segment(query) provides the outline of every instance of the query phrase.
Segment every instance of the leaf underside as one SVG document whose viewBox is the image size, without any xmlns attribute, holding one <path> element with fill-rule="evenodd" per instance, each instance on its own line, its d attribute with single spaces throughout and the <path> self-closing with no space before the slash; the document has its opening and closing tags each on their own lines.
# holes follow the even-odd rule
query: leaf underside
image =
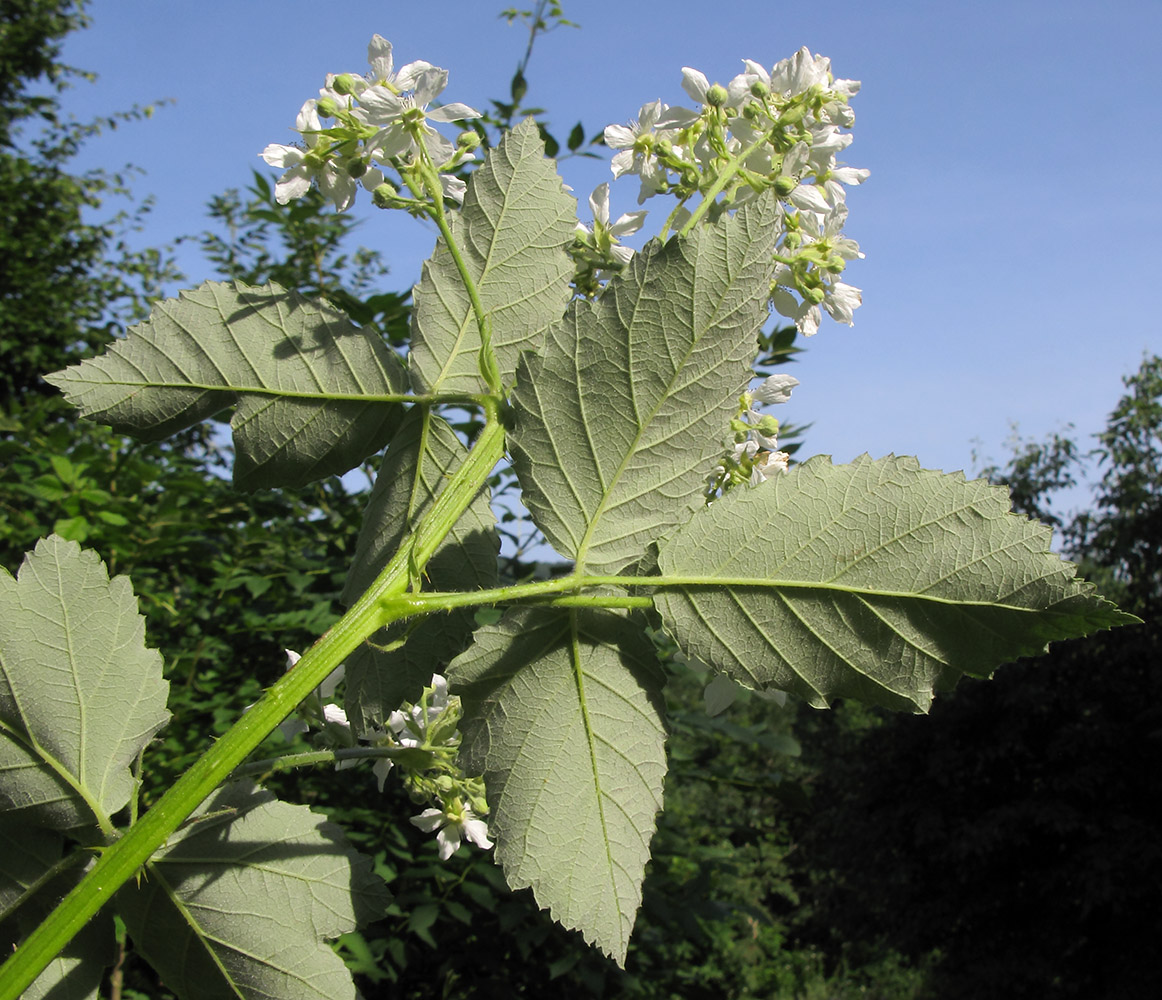
<svg viewBox="0 0 1162 1000">
<path fill-rule="evenodd" d="M 462 756 L 468 773 L 484 774 L 491 811 L 489 823 L 508 882 L 515 888 L 531 887 L 538 902 L 563 926 L 580 930 L 586 938 L 622 964 L 641 897 L 641 883 L 658 812 L 666 766 L 661 689 L 663 681 L 654 649 L 638 622 L 604 609 L 514 608 L 498 624 L 478 630 L 473 646 L 449 666 L 450 683 L 464 703 Z"/>
<path fill-rule="evenodd" d="M 536 124 L 530 119 L 518 124 L 489 154 L 484 164 L 471 175 L 462 210 L 450 218 L 454 238 L 491 324 L 491 340 L 504 386 L 510 386 L 521 351 L 538 349 L 548 325 L 559 320 L 569 300 L 573 263 L 567 252 L 576 228 L 576 201 L 565 189 L 552 161 L 546 159 Z M 416 392 L 473 393 L 488 391 L 479 371 L 480 336 L 469 295 L 453 257 L 441 239 L 432 257 L 424 265 L 421 280 L 415 288 L 410 368 Z"/>
<path fill-rule="evenodd" d="M 345 473 L 384 446 L 397 425 L 402 407 L 381 397 L 406 392 L 407 378 L 402 364 L 376 331 L 355 327 L 341 312 L 271 283 L 261 287 L 235 283 L 209 282 L 156 305 L 150 317 L 100 356 L 45 377 L 87 416 L 144 439 L 160 439 L 234 406 L 232 425 L 236 455 L 233 482 L 242 489 L 303 485 L 328 475 Z"/>
<path fill-rule="evenodd" d="M 702 501 L 706 475 L 726 447 L 728 425 L 751 373 L 758 327 L 764 317 L 775 225 L 773 202 L 765 199 L 742 208 L 735 217 L 683 239 L 650 243 L 610 285 L 597 302 L 574 302 L 564 320 L 551 329 L 541 353 L 522 359 L 513 400 L 515 423 L 510 439 L 514 466 L 524 491 L 522 500 L 555 549 L 592 574 L 615 573 L 641 558 L 648 544 L 687 519 Z"/>
<path fill-rule="evenodd" d="M 144 622 L 126 576 L 110 579 L 97 554 L 54 535 L 41 541 L 25 559 L 16 579 L 0 568 L 0 807 L 8 820 L 63 830 L 107 820 L 128 802 L 134 787 L 130 766 L 139 753 L 169 718 L 160 654 L 145 647 Z"/>
<path fill-rule="evenodd" d="M 350 849 L 337 828 L 303 806 L 286 804 L 244 782 L 221 788 L 149 864 L 139 884 L 126 884 L 116 897 L 132 941 L 169 987 L 185 1000 L 229 998 L 297 1000 L 343 1000 L 357 996 L 349 971 L 327 942 L 382 914 L 389 897 L 367 858 Z"/>
<path fill-rule="evenodd" d="M 822 456 L 753 488 L 737 488 L 700 512 L 661 546 L 659 564 L 663 576 L 691 578 L 697 582 L 658 590 L 654 602 L 666 626 L 682 648 L 748 686 L 787 690 L 822 708 L 834 697 L 849 697 L 895 709 L 927 710 L 935 690 L 950 688 L 964 674 L 987 676 L 1003 662 L 1044 651 L 1047 643 L 1134 621 L 1075 578 L 1076 567 L 1049 552 L 1050 529 L 1011 512 L 1005 488 L 921 468 L 915 459 L 891 456 L 874 461 L 865 455 L 851 465 L 835 466 Z"/>
</svg>

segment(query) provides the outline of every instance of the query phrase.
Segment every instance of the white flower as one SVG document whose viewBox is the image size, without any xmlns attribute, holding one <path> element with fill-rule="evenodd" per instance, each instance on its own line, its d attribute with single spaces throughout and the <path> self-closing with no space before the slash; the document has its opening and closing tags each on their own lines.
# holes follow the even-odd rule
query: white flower
<svg viewBox="0 0 1162 1000">
<path fill-rule="evenodd" d="M 369 147 L 389 157 L 402 156 L 414 148 L 414 140 L 406 125 L 407 121 L 419 117 L 421 130 L 428 152 L 437 167 L 454 157 L 455 148 L 450 141 L 424 123 L 428 121 L 451 122 L 480 116 L 480 112 L 462 103 L 451 103 L 429 110 L 428 105 L 446 88 L 449 71 L 426 63 L 424 67 L 407 81 L 412 86 L 406 91 L 397 91 L 386 85 L 373 85 L 364 90 L 359 96 L 360 108 L 355 112 L 356 117 L 370 125 L 381 127 L 381 131 L 369 142 Z"/>
<path fill-rule="evenodd" d="M 755 401 L 766 404 L 780 404 L 788 401 L 793 388 L 800 384 L 798 379 L 784 373 L 776 373 L 766 378 L 753 394 Z"/>
<path fill-rule="evenodd" d="M 822 318 L 820 309 L 809 302 L 796 299 L 789 289 L 782 284 L 782 280 L 791 280 L 791 268 L 779 264 L 775 271 L 775 281 L 778 283 L 770 295 L 770 303 L 778 313 L 794 321 L 799 332 L 809 337 L 817 333 Z"/>
<path fill-rule="evenodd" d="M 598 186 L 588 198 L 594 221 L 591 226 L 577 222 L 576 231 L 595 238 L 590 242 L 600 250 L 606 250 L 623 265 L 632 259 L 634 252 L 631 248 L 619 245 L 618 237 L 631 235 L 640 230 L 648 212 L 644 210 L 622 214 L 612 225 L 609 220 L 609 183 L 605 182 Z M 601 273 L 599 277 L 608 277 L 609 275 Z"/>
<path fill-rule="evenodd" d="M 483 850 L 494 846 L 488 838 L 488 831 L 486 822 L 476 817 L 470 807 L 456 803 L 443 809 L 431 808 L 424 810 L 420 815 L 410 818 L 410 822 L 421 830 L 428 833 L 436 831 L 440 860 L 448 860 L 459 848 L 463 839 L 467 839 Z"/>
<path fill-rule="evenodd" d="M 613 124 L 607 126 L 604 131 L 605 144 L 611 148 L 617 150 L 611 162 L 611 169 L 615 179 L 627 174 L 638 174 L 641 179 L 641 190 L 638 201 L 642 204 L 645 199 L 663 188 L 667 181 L 666 170 L 651 151 L 655 140 L 665 137 L 665 132 L 653 132 L 659 120 L 670 111 L 681 111 L 688 115 L 694 114 L 683 109 L 671 109 L 660 101 L 656 100 L 641 107 L 638 118 L 625 125 Z"/>
<path fill-rule="evenodd" d="M 317 111 L 317 102 L 313 98 L 304 103 L 296 118 L 296 130 L 302 134 L 306 148 L 270 143 L 260 154 L 269 165 L 287 170 L 276 183 L 275 194 L 277 203 L 285 204 L 308 193 L 312 179 L 317 182 L 322 193 L 333 202 L 337 211 L 343 211 L 352 204 L 357 188 L 356 182 L 341 163 L 328 154 L 326 138 L 320 134 L 322 128 Z M 360 180 L 369 191 L 383 182 L 383 176 L 376 168 L 367 169 Z"/>
<path fill-rule="evenodd" d="M 862 294 L 859 288 L 840 282 L 833 282 L 825 285 L 826 294 L 822 304 L 834 320 L 853 326 L 853 311 L 862 304 Z"/>
<path fill-rule="evenodd" d="M 789 454 L 781 451 L 765 452 L 757 459 L 752 467 L 750 483 L 754 486 L 776 474 L 788 472 Z"/>
<path fill-rule="evenodd" d="M 761 82 L 769 88 L 771 83 L 770 76 L 762 65 L 750 59 L 743 59 L 745 70 L 732 79 L 727 86 L 729 97 L 729 105 L 733 107 L 740 107 L 752 99 L 751 87 L 756 82 Z"/>
<path fill-rule="evenodd" d="M 589 197 L 589 204 L 594 217 L 595 225 L 599 225 L 613 236 L 618 237 L 630 235 L 639 231 L 648 212 L 644 210 L 622 214 L 613 224 L 609 223 L 609 183 L 605 182 L 599 185 Z"/>
<path fill-rule="evenodd" d="M 817 55 L 813 56 L 805 45 L 792 56 L 779 62 L 775 65 L 769 78 L 769 84 L 773 90 L 788 96 L 793 96 L 804 92 L 817 84 L 826 88 L 831 80 L 830 59 Z"/>
<path fill-rule="evenodd" d="M 706 104 L 706 95 L 711 86 L 706 76 L 698 70 L 688 67 L 682 67 L 682 87 L 697 103 Z"/>
<path fill-rule="evenodd" d="M 423 699 L 412 706 L 408 713 L 398 710 L 393 711 L 388 718 L 388 727 L 398 745 L 408 747 L 421 747 L 431 723 L 449 706 L 448 683 L 445 677 L 438 674 L 433 674 L 425 710 Z"/>
</svg>

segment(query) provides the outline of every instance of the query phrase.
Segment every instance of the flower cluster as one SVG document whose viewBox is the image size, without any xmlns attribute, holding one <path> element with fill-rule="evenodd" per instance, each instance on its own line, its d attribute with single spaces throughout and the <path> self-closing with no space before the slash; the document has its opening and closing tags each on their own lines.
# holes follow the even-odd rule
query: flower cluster
<svg viewBox="0 0 1162 1000">
<path fill-rule="evenodd" d="M 351 206 L 360 185 L 372 192 L 378 207 L 402 207 L 421 215 L 436 195 L 460 201 L 465 193 L 465 183 L 452 172 L 473 158 L 479 139 L 473 132 L 464 132 L 454 144 L 428 123 L 448 123 L 480 117 L 480 112 L 460 102 L 430 107 L 447 85 L 448 71 L 423 61 L 410 62 L 395 72 L 390 42 L 376 34 L 368 47 L 369 73 L 363 76 L 352 74 L 328 75 L 318 97 L 304 102 L 294 126 L 302 137 L 302 145 L 269 144 L 260 154 L 268 164 L 287 170 L 276 183 L 276 200 L 284 204 L 307 193 L 313 180 L 339 212 Z M 402 185 L 409 189 L 413 197 L 403 196 L 385 179 L 383 168 L 394 169 Z M 323 119 L 334 121 L 324 127 Z"/>
<path fill-rule="evenodd" d="M 757 484 L 777 473 L 788 471 L 789 454 L 779 451 L 777 437 L 779 426 L 777 419 L 756 409 L 756 405 L 784 403 L 789 399 L 793 388 L 800 383 L 794 377 L 780 373 L 769 376 L 757 389 L 740 395 L 738 415 L 730 422 L 735 439 L 731 452 L 715 467 L 708 480 L 707 498 L 712 499 L 722 492 L 742 483 Z"/>
<path fill-rule="evenodd" d="M 642 106 L 637 119 L 627 125 L 609 125 L 604 132 L 605 143 L 616 151 L 611 165 L 614 176 L 636 175 L 640 180 L 639 204 L 658 194 L 671 194 L 679 200 L 663 231 L 685 226 L 704 217 L 711 221 L 767 190 L 774 190 L 779 203 L 781 231 L 770 298 L 771 307 L 791 319 L 806 336 L 816 332 L 824 309 L 836 320 L 851 325 L 853 311 L 860 303 L 860 290 L 839 280 L 848 260 L 863 256 L 854 241 L 840 235 L 846 218 L 845 185 L 862 183 L 869 171 L 839 165 L 836 156 L 852 142 L 851 134 L 843 131 L 855 122 L 848 101 L 860 89 L 857 81 L 833 79 L 829 60 L 804 49 L 768 70 L 757 62 L 744 59 L 744 70 L 725 85 L 713 84 L 699 71 L 684 67 L 682 87 L 701 107 L 697 111 L 656 101 Z"/>
<path fill-rule="evenodd" d="M 299 707 L 295 716 L 279 727 L 288 740 L 300 732 L 313 731 L 315 744 L 336 751 L 336 770 L 356 766 L 364 756 L 374 758 L 372 772 L 382 793 L 387 773 L 397 766 L 410 796 L 416 804 L 433 804 L 410 821 L 425 832 L 436 832 L 440 859 L 447 860 L 467 839 L 482 849 L 493 847 L 483 818 L 489 811 L 481 778 L 465 776 L 458 763 L 460 706 L 459 698 L 449 695 L 447 680 L 436 673 L 415 704 L 405 704 L 391 713 L 382 729 L 372 729 L 357 738 L 342 707 L 329 701 L 344 673 L 341 666 Z M 299 654 L 287 650 L 288 670 L 299 660 Z M 362 753 L 351 752 L 358 747 Z"/>
</svg>

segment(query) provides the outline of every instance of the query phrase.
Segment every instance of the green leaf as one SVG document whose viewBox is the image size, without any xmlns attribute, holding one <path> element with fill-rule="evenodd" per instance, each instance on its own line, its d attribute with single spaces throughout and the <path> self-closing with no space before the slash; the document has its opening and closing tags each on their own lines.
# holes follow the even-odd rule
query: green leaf
<svg viewBox="0 0 1162 1000">
<path fill-rule="evenodd" d="M 725 449 L 728 424 L 750 375 L 758 327 L 765 315 L 775 223 L 773 202 L 764 200 L 741 209 L 736 217 L 686 238 L 648 245 L 595 303 L 575 302 L 563 322 L 552 328 L 541 354 L 523 359 L 513 399 L 516 423 L 510 439 L 515 469 L 525 491 L 522 500 L 553 546 L 593 574 L 615 573 L 641 557 L 647 545 L 687 519 L 702 501 L 707 473 Z"/>
<path fill-rule="evenodd" d="M 737 488 L 699 513 L 660 547 L 660 574 L 689 579 L 688 584 L 658 590 L 654 600 L 668 630 L 685 650 L 751 687 L 790 690 L 820 708 L 836 697 L 849 697 L 895 709 L 927 710 L 934 691 L 952 687 L 963 673 L 985 677 L 1004 662 L 1045 651 L 1048 642 L 1136 621 L 1096 595 L 1091 586 L 1075 578 L 1076 567 L 1049 552 L 1051 530 L 1010 511 L 1006 489 L 921 468 L 915 459 L 891 456 L 874 461 L 865 455 L 851 465 L 835 466 L 822 456 L 753 488 Z"/>
<path fill-rule="evenodd" d="M 18 819 L 14 822 L 0 822 L 0 949 L 7 955 L 49 914 L 60 899 L 78 883 L 84 871 L 80 865 L 60 871 L 37 887 L 37 891 L 24 899 L 14 914 L 7 911 L 26 890 L 34 886 L 62 856 L 65 840 L 54 832 L 22 824 Z M 107 967 L 113 964 L 112 920 L 105 914 L 100 914 L 82 929 L 46 967 L 22 995 L 22 1000 L 97 1000 Z"/>
<path fill-rule="evenodd" d="M 55 833 L 17 822 L 0 820 L 0 921 L 4 920 L 10 907 L 50 868 L 62 857 L 64 844 L 63 838 Z"/>
<path fill-rule="evenodd" d="M 340 311 L 270 284 L 261 287 L 208 282 L 156 305 L 149 320 L 137 326 L 102 355 L 46 377 L 86 416 L 146 439 L 159 439 L 235 405 L 232 424 L 236 454 L 233 482 L 242 489 L 302 485 L 328 475 L 344 473 L 384 446 L 397 424 L 401 407 L 382 398 L 407 391 L 403 365 L 375 332 L 354 326 Z"/>
<path fill-rule="evenodd" d="M 509 884 L 514 888 L 531 887 L 540 906 L 549 908 L 553 917 L 622 963 L 641 897 L 640 886 L 662 797 L 665 760 L 661 674 L 654 649 L 638 624 L 605 609 L 514 608 L 496 625 L 479 629 L 473 646 L 449 666 L 450 683 L 464 703 L 462 756 L 468 773 L 484 775 L 491 812 L 488 823 Z"/>
<path fill-rule="evenodd" d="M 463 209 L 451 218 L 453 235 L 491 325 L 492 341 L 503 383 L 510 386 L 520 352 L 538 348 L 549 325 L 559 320 L 568 302 L 573 265 L 567 252 L 576 227 L 576 201 L 566 193 L 531 119 L 518 124 L 489 154 L 485 163 L 470 177 Z M 477 393 L 488 391 L 479 371 L 480 336 L 469 295 L 453 257 L 441 239 L 424 269 L 414 295 L 413 340 L 410 364 L 416 391 Z"/>
<path fill-rule="evenodd" d="M 348 576 L 342 600 L 350 606 L 370 585 L 423 517 L 468 453 L 447 423 L 424 407 L 415 407 L 407 414 L 389 447 L 374 485 L 362 523 L 353 566 Z M 348 657 L 345 675 L 347 713 L 358 732 L 380 725 L 404 701 L 415 701 L 432 676 L 468 645 L 475 623 L 471 608 L 402 622 L 378 633 Z M 486 487 L 459 519 L 424 569 L 430 590 L 467 590 L 497 586 L 498 537 Z"/>
<path fill-rule="evenodd" d="M 327 942 L 381 916 L 390 897 L 379 878 L 372 873 L 371 859 L 358 854 L 345 842 L 339 829 L 305 807 L 277 801 L 274 796 L 245 782 L 221 788 L 150 863 L 137 885 L 126 884 L 116 898 L 133 943 L 182 1000 L 216 1000 L 227 997 L 290 1000 L 340 1000 L 357 996 L 350 973 Z"/>
<path fill-rule="evenodd" d="M 108 827 L 110 816 L 127 804 L 135 787 L 129 765 L 168 719 L 161 656 L 144 645 L 144 623 L 127 577 L 110 579 L 96 552 L 82 551 L 76 543 L 53 536 L 38 543 L 34 552 L 27 555 L 16 579 L 0 568 L 0 809 L 24 822 L 63 830 L 96 822 Z"/>
</svg>

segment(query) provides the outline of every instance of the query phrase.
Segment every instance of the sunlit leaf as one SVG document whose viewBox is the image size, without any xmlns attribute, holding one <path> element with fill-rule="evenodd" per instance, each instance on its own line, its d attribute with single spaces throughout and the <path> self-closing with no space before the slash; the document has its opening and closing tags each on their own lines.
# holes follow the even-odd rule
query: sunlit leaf
<svg viewBox="0 0 1162 1000">
<path fill-rule="evenodd" d="M 462 211 L 452 217 L 452 230 L 465 267 L 478 289 L 481 304 L 490 321 L 492 342 L 503 383 L 511 385 L 520 351 L 538 348 L 549 325 L 560 318 L 569 300 L 573 263 L 567 252 L 576 227 L 576 201 L 566 190 L 545 150 L 532 119 L 517 125 L 489 154 L 485 163 L 471 175 Z M 481 377 L 478 362 L 481 340 L 471 300 L 455 261 L 441 239 L 416 288 L 410 365 L 417 392 L 484 392 L 487 388 Z"/>
<path fill-rule="evenodd" d="M 654 600 L 667 628 L 685 650 L 751 687 L 790 690 L 820 708 L 836 697 L 848 697 L 896 709 L 928 710 L 934 691 L 950 687 L 964 674 L 986 676 L 1006 661 L 1043 652 L 1049 642 L 1136 621 L 1096 595 L 1091 586 L 1075 579 L 1076 567 L 1049 552 L 1050 529 L 1011 512 L 1006 489 L 921 468 L 914 459 L 890 457 L 874 461 L 866 456 L 839 467 L 820 457 L 751 489 L 736 489 L 701 511 L 660 547 L 660 573 L 690 580 L 687 585 L 659 590 Z"/>
<path fill-rule="evenodd" d="M 23 822 L 64 830 L 105 820 L 127 804 L 134 787 L 130 764 L 168 719 L 161 656 L 144 645 L 144 623 L 127 577 L 110 578 L 96 553 L 54 536 L 41 541 L 25 559 L 16 579 L 0 568 L 0 809 Z"/>
<path fill-rule="evenodd" d="M 146 439 L 159 439 L 234 406 L 235 484 L 242 488 L 299 486 L 328 475 L 344 473 L 384 446 L 398 423 L 401 407 L 382 397 L 407 392 L 404 368 L 376 331 L 358 328 L 337 310 L 271 284 L 262 287 L 209 282 L 156 305 L 148 322 L 138 325 L 101 355 L 47 377 L 85 416 Z"/>
<path fill-rule="evenodd" d="M 451 685 L 464 702 L 462 758 L 469 773 L 484 773 L 491 811 L 488 825 L 496 841 L 496 853 L 512 888 L 531 887 L 537 902 L 564 926 L 575 929 L 621 963 L 641 900 L 641 883 L 662 795 L 665 761 L 661 676 L 655 650 L 639 624 L 609 610 L 593 609 L 516 608 L 497 624 L 477 630 L 475 642 L 449 669 Z"/>
<path fill-rule="evenodd" d="M 773 203 L 763 199 L 715 227 L 698 230 L 688 238 L 647 246 L 596 302 L 575 302 L 563 322 L 552 328 L 541 352 L 522 361 L 513 400 L 516 419 L 511 438 L 514 465 L 524 490 L 523 501 L 555 549 L 591 573 L 615 573 L 641 557 L 647 545 L 687 519 L 702 500 L 707 473 L 725 449 L 728 426 L 750 374 L 758 326 L 764 317 L 773 242 L 776 231 Z"/>
</svg>

